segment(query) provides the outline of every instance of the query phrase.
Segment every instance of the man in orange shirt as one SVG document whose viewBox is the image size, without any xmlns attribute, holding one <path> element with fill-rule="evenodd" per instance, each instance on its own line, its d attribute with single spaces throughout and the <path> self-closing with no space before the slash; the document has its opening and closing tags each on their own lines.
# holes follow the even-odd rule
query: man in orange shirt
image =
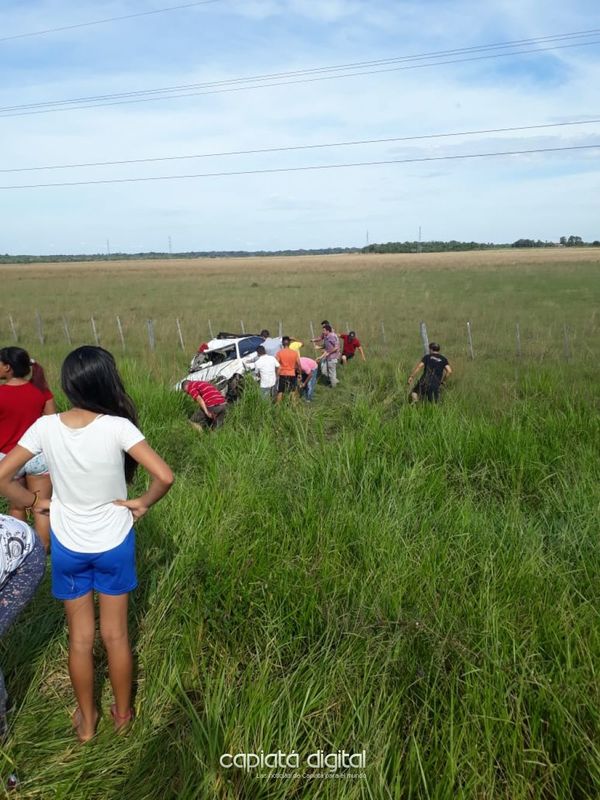
<svg viewBox="0 0 600 800">
<path fill-rule="evenodd" d="M 290 337 L 285 335 L 282 339 L 282 349 L 278 351 L 275 357 L 280 364 L 278 390 L 276 402 L 280 402 L 284 393 L 293 393 L 293 397 L 297 397 L 298 376 L 301 380 L 302 374 L 302 369 L 300 361 L 299 353 L 290 349 Z"/>
</svg>

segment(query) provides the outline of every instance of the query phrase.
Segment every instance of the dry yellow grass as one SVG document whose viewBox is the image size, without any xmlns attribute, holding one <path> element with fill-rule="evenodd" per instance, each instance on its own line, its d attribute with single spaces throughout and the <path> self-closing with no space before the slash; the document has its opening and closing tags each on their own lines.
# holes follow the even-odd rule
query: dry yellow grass
<svg viewBox="0 0 600 800">
<path fill-rule="evenodd" d="M 62 277 L 101 273 L 122 276 L 124 272 L 131 277 L 152 273 L 176 274 L 180 277 L 189 276 L 226 274 L 231 275 L 295 274 L 318 273 L 338 270 L 348 274 L 385 270 L 420 271 L 427 270 L 475 270 L 548 265 L 576 265 L 581 263 L 600 262 L 600 250 L 596 248 L 517 249 L 481 251 L 411 254 L 341 254 L 326 256 L 255 257 L 237 258 L 157 259 L 31 264 L 1 265 L 0 278 L 11 281 L 19 273 L 34 278 L 47 279 L 56 274 Z"/>
</svg>

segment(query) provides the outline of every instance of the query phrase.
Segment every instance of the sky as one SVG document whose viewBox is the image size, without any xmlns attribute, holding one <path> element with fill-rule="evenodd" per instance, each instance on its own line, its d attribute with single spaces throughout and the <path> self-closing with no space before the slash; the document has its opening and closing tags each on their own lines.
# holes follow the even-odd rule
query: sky
<svg viewBox="0 0 600 800">
<path fill-rule="evenodd" d="M 485 0 L 219 0 L 198 6 L 29 37 L 6 37 L 183 4 L 176 0 L 3 0 L 0 9 L 0 172 L 0 253 L 54 254 L 159 251 L 185 251 L 314 248 L 417 239 L 420 227 L 423 240 L 449 239 L 506 242 L 527 238 L 557 241 L 562 234 L 600 240 L 600 148 L 487 158 L 108 184 L 8 189 L 16 185 L 275 169 L 600 144 L 600 123 L 525 131 L 258 154 L 216 156 L 148 163 L 14 172 L 6 171 L 41 166 L 168 157 L 523 126 L 600 118 L 600 15 L 596 0 Z M 5 107 L 234 79 L 327 66 L 396 58 L 588 30 L 598 28 L 597 44 L 429 66 L 332 79 L 182 97 L 31 114 Z"/>
</svg>

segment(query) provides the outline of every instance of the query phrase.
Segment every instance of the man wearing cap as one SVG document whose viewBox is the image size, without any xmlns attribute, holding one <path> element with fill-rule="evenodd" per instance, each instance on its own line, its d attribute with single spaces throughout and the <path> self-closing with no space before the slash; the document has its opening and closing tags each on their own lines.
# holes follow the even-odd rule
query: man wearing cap
<svg viewBox="0 0 600 800">
<path fill-rule="evenodd" d="M 342 351 L 341 362 L 344 366 L 348 361 L 354 357 L 356 350 L 360 352 L 363 361 L 366 361 L 363 348 L 354 331 L 351 331 L 346 334 L 341 334 L 342 346 Z"/>
</svg>

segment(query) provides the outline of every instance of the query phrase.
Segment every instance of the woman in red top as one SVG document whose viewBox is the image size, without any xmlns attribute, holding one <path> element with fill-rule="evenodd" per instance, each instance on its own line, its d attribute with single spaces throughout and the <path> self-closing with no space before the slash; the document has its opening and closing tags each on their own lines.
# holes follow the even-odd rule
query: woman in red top
<svg viewBox="0 0 600 800">
<path fill-rule="evenodd" d="M 16 446 L 21 437 L 36 420 L 43 415 L 56 413 L 56 408 L 52 394 L 48 387 L 42 367 L 31 359 L 24 349 L 12 346 L 0 349 L 0 440 L 0 460 Z M 49 499 L 51 495 L 51 484 L 46 464 L 42 456 L 37 456 L 28 461 L 14 479 L 22 480 L 32 493 L 39 493 L 40 498 Z M 49 543 L 49 517 L 37 514 L 37 531 L 47 550 Z M 26 520 L 22 509 L 10 508 L 9 514 L 19 519 Z"/>
</svg>

